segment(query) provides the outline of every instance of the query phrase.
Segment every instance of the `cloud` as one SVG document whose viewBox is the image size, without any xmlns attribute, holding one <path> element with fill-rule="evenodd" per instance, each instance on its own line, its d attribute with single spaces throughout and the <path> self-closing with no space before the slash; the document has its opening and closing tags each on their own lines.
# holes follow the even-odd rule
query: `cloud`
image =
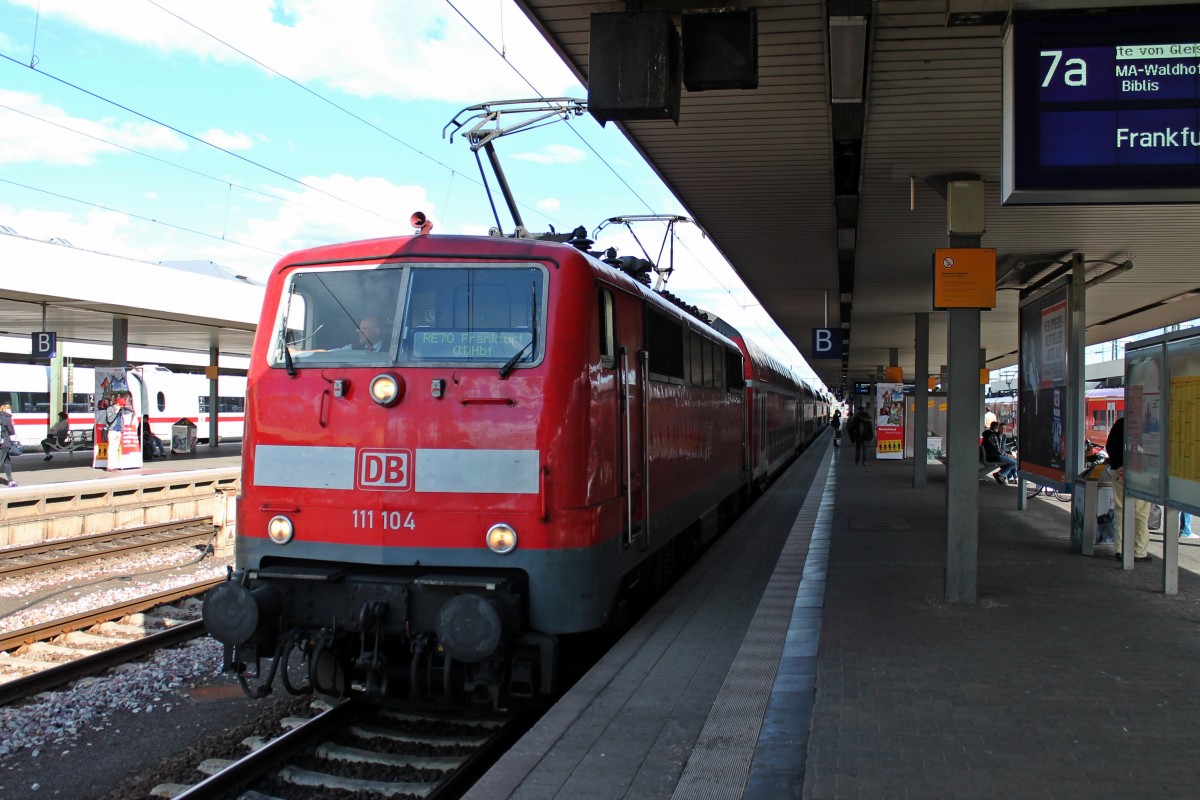
<svg viewBox="0 0 1200 800">
<path fill-rule="evenodd" d="M 230 133 L 214 128 L 199 134 L 199 138 L 210 144 L 223 149 L 232 151 L 249 150 L 254 147 L 254 138 L 242 132 Z"/>
<path fill-rule="evenodd" d="M 387 96 L 400 100 L 427 99 L 468 104 L 492 98 L 529 96 L 534 92 L 516 72 L 527 77 L 545 97 L 580 92 L 579 83 L 514 4 L 492 0 L 455 0 L 454 5 L 432 2 L 396 2 L 389 0 L 215 0 L 203 4 L 172 0 L 160 0 L 165 12 L 149 4 L 117 3 L 81 3 L 74 0 L 11 0 L 47 17 L 56 16 L 99 34 L 130 42 L 168 54 L 189 54 L 200 59 L 238 65 L 251 64 L 245 58 L 201 31 L 206 31 L 295 80 L 307 84 L 318 83 L 361 97 Z M 478 33 L 454 11 L 460 9 Z"/>
<path fill-rule="evenodd" d="M 187 148 L 186 142 L 178 135 L 155 124 L 142 122 L 118 122 L 111 118 L 93 120 L 71 116 L 61 108 L 44 102 L 38 94 L 0 90 L 0 134 L 0 164 L 43 163 L 55 166 L 88 166 L 94 164 L 100 155 L 122 152 L 120 146 L 142 151 L 151 150 L 181 151 Z"/>
<path fill-rule="evenodd" d="M 28 238 L 46 240 L 53 238 L 65 240 L 75 247 L 148 260 L 156 260 L 165 251 L 157 246 L 145 246 L 145 231 L 138 231 L 139 223 L 123 213 L 92 208 L 81 216 L 59 211 L 47 211 L 25 208 L 17 209 L 0 204 L 0 223 L 12 228 L 17 234 Z"/>
<path fill-rule="evenodd" d="M 409 215 L 416 209 L 424 210 L 437 225 L 437 204 L 431 201 L 424 187 L 416 185 L 397 185 L 381 177 L 355 178 L 343 175 L 309 176 L 301 179 L 311 188 L 276 188 L 272 192 L 292 202 L 280 204 L 266 214 L 260 208 L 255 216 L 232 225 L 226 242 L 201 241 L 195 244 L 204 257 L 261 280 L 278 258 L 270 254 L 282 255 L 295 250 L 338 242 L 410 234 Z M 341 200 L 366 208 L 389 210 L 385 218 L 354 208 Z M 261 252 L 229 243 L 234 242 L 268 252 Z"/>
<path fill-rule="evenodd" d="M 551 144 L 543 148 L 542 152 L 538 153 L 531 152 L 515 153 L 512 158 L 546 165 L 557 164 L 574 164 L 583 162 L 587 154 L 581 149 L 565 145 Z"/>
<path fill-rule="evenodd" d="M 548 198 L 537 201 L 535 205 L 539 209 L 546 212 L 552 212 L 560 210 L 561 204 L 559 200 L 555 198 Z"/>
</svg>

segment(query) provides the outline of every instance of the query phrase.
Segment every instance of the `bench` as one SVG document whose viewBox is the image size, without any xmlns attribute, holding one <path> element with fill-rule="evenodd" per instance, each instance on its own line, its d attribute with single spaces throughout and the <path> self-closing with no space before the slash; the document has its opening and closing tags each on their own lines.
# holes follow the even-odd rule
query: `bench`
<svg viewBox="0 0 1200 800">
<path fill-rule="evenodd" d="M 997 469 L 1004 465 L 999 460 L 988 460 L 984 446 L 981 444 L 979 447 L 979 461 L 978 465 L 979 473 L 979 480 L 983 480 L 989 476 Z"/>
<path fill-rule="evenodd" d="M 986 458 L 985 449 L 982 444 L 979 446 L 978 465 L 979 474 L 978 479 L 982 481 L 1003 464 L 998 461 L 991 461 Z M 945 453 L 938 456 L 938 460 L 945 465 L 949 463 L 947 457 Z"/>
<path fill-rule="evenodd" d="M 91 428 L 87 429 L 70 431 L 65 439 L 51 440 L 49 446 L 51 456 L 54 452 L 71 454 L 79 450 L 94 450 L 94 436 Z"/>
</svg>

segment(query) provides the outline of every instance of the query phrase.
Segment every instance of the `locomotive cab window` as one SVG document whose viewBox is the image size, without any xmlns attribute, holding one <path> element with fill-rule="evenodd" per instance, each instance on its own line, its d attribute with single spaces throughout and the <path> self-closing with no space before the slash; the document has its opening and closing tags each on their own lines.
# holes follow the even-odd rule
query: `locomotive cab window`
<svg viewBox="0 0 1200 800">
<path fill-rule="evenodd" d="M 272 364 L 284 367 L 290 360 L 297 366 L 338 363 L 384 364 L 394 362 L 395 346 L 394 322 L 402 285 L 403 271 L 395 267 L 373 266 L 369 268 L 308 270 L 295 273 L 290 279 L 280 300 L 280 315 L 271 355 Z"/>
<path fill-rule="evenodd" d="M 442 363 L 502 366 L 507 369 L 536 362 L 542 349 L 542 322 L 545 273 L 541 267 L 496 265 L 468 266 L 413 266 L 403 314 L 402 359 L 410 363 Z"/>
<path fill-rule="evenodd" d="M 273 366 L 296 368 L 331 365 L 442 364 L 493 366 L 510 369 L 537 361 L 542 350 L 539 331 L 543 326 L 545 269 L 530 265 L 386 264 L 363 267 L 330 267 L 297 271 L 284 288 L 270 359 Z"/>
</svg>

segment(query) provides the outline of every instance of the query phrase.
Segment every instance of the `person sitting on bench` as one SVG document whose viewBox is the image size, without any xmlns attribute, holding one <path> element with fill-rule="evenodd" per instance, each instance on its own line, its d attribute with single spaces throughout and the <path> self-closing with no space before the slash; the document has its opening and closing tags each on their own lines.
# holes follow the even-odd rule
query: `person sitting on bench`
<svg viewBox="0 0 1200 800">
<path fill-rule="evenodd" d="M 1005 452 L 1003 428 L 998 422 L 993 421 L 982 433 L 982 442 L 986 462 L 996 462 L 1002 465 L 993 477 L 1000 485 L 1006 485 L 1011 481 L 1015 481 L 1017 476 L 1018 462 Z"/>
<path fill-rule="evenodd" d="M 58 413 L 58 421 L 51 430 L 48 436 L 42 440 L 41 445 L 44 452 L 44 461 L 52 460 L 51 447 L 63 448 L 68 445 L 70 440 L 68 414 L 64 411 Z"/>
<path fill-rule="evenodd" d="M 149 460 L 156 457 L 161 458 L 165 458 L 165 453 L 164 448 L 160 439 L 152 433 L 150 423 L 150 415 L 146 413 L 143 417 L 142 431 L 143 451 L 143 458 Z"/>
</svg>

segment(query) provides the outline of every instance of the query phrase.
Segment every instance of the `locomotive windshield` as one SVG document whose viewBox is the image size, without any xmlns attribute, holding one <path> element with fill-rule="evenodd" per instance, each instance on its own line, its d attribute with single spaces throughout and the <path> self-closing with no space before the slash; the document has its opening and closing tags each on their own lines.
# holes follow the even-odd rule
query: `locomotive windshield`
<svg viewBox="0 0 1200 800">
<path fill-rule="evenodd" d="M 323 269 L 296 272 L 284 289 L 271 357 L 274 365 L 300 367 L 338 363 L 435 365 L 446 364 L 492 366 L 507 371 L 521 364 L 535 363 L 540 353 L 539 331 L 543 309 L 545 271 L 542 267 L 498 265 L 476 266 L 422 264 L 377 266 L 367 269 Z"/>
</svg>

